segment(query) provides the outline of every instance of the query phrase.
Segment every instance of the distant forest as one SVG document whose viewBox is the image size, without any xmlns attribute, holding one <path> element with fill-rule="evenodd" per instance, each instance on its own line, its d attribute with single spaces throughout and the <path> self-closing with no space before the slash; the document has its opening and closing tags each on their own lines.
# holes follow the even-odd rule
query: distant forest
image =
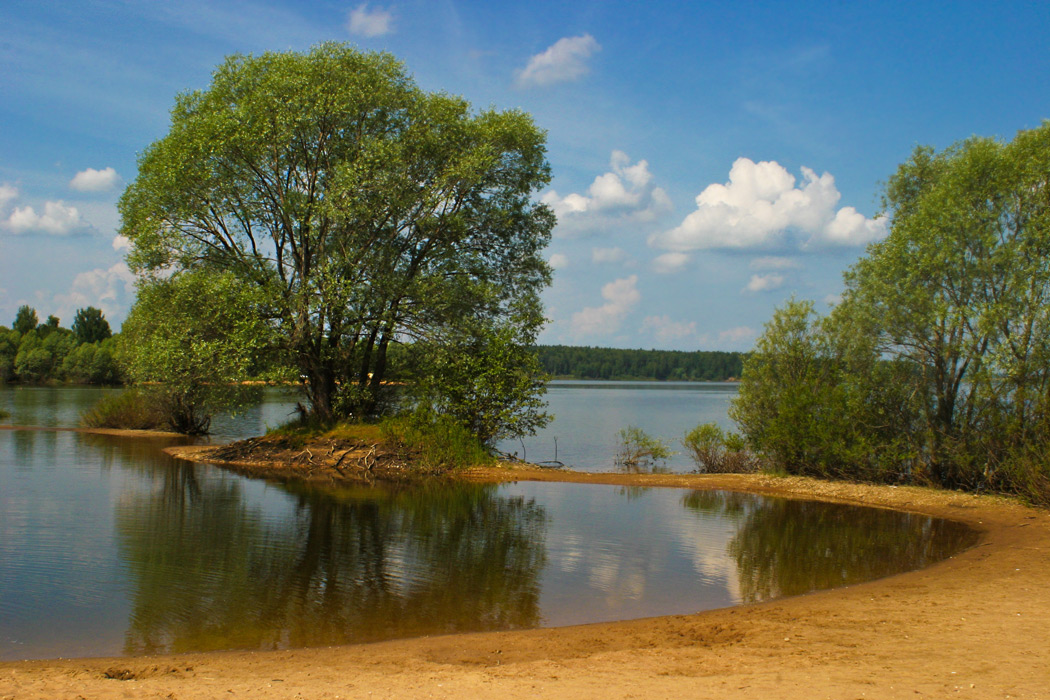
<svg viewBox="0 0 1050 700">
<path fill-rule="evenodd" d="M 695 352 L 568 346 L 559 345 L 547 346 L 537 346 L 539 359 L 545 371 L 557 378 L 572 379 L 701 381 L 721 381 L 740 378 L 744 354 L 738 352 L 700 351 Z"/>
</svg>

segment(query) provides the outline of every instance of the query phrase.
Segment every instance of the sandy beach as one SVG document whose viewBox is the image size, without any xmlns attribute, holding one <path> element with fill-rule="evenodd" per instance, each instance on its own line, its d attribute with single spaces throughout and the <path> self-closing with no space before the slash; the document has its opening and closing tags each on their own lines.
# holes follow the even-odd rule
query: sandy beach
<svg viewBox="0 0 1050 700">
<path fill-rule="evenodd" d="M 1050 513 L 1000 498 L 905 487 L 868 486 L 766 476 L 638 475 L 602 474 L 520 469 L 488 469 L 470 473 L 466 477 L 485 481 L 550 480 L 662 487 L 721 488 L 900 509 L 967 522 L 981 533 L 977 546 L 927 569 L 854 586 L 759 604 L 686 615 L 552 629 L 433 637 L 355 646 L 267 652 L 243 651 L 147 657 L 28 661 L 0 664 L 0 698 L 92 699 L 97 698 L 445 698 L 772 698 L 801 699 L 918 698 L 1050 698 Z"/>
</svg>

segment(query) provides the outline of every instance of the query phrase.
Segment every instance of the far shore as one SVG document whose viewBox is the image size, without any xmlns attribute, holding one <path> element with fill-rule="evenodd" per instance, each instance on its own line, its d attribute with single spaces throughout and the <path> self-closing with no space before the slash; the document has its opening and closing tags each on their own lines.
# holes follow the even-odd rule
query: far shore
<svg viewBox="0 0 1050 700">
<path fill-rule="evenodd" d="M 633 486 L 736 490 L 889 508 L 963 521 L 980 532 L 976 546 L 926 569 L 853 586 L 757 604 L 687 615 L 560 628 L 431 637 L 353 646 L 272 651 L 239 651 L 124 658 L 27 661 L 0 664 L 0 699 L 28 697 L 69 698 L 175 698 L 187 700 L 221 697 L 284 698 L 525 698 L 548 697 L 585 698 L 780 698 L 791 700 L 826 698 L 1045 698 L 1050 685 L 1050 511 L 1027 507 L 1011 499 L 913 487 L 876 486 L 763 475 L 634 474 L 573 472 L 517 465 L 464 471 L 461 478 L 489 482 L 542 480 Z M 168 448 L 180 458 L 206 462 L 207 446 Z"/>
</svg>

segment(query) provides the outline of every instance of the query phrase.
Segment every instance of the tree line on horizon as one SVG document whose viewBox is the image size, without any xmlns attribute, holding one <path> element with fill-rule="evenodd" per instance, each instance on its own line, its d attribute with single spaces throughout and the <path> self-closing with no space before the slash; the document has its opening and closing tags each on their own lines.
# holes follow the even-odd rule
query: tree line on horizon
<svg viewBox="0 0 1050 700">
<path fill-rule="evenodd" d="M 605 348 L 601 347 L 557 345 L 538 345 L 536 349 L 542 369 L 554 378 L 569 379 L 684 381 L 728 381 L 738 379 L 742 373 L 744 354 L 739 352 L 715 351 L 683 351 Z"/>
<path fill-rule="evenodd" d="M 62 327 L 60 319 L 52 314 L 40 323 L 36 310 L 24 304 L 18 310 L 10 329 L 0 325 L 0 383 L 42 383 L 54 381 L 87 384 L 120 384 L 124 376 L 117 357 L 118 342 L 101 310 L 90 306 L 77 310 L 71 328 Z"/>
</svg>

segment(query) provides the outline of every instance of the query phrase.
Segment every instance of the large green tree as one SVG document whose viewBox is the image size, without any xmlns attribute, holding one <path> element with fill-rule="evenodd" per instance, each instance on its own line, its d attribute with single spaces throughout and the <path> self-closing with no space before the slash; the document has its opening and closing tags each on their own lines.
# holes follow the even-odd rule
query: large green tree
<svg viewBox="0 0 1050 700">
<path fill-rule="evenodd" d="M 1050 122 L 1035 130 L 1020 132 L 1011 143 L 976 136 L 938 153 L 919 147 L 889 181 L 884 202 L 892 221 L 891 233 L 846 275 L 848 302 L 876 338 L 880 351 L 914 367 L 914 390 L 922 399 L 924 449 L 931 479 L 944 485 L 970 487 L 997 482 L 999 466 L 1029 445 L 1043 444 L 1050 418 Z"/>
<path fill-rule="evenodd" d="M 867 255 L 847 272 L 844 299 L 827 320 L 813 321 L 809 308 L 781 310 L 767 329 L 746 367 L 736 414 L 755 447 L 779 458 L 780 465 L 795 471 L 819 468 L 833 455 L 842 475 L 927 481 L 954 488 L 1003 490 L 1050 503 L 1050 295 L 1050 121 L 1039 128 L 1021 132 L 1010 142 L 974 137 L 939 152 L 920 146 L 887 182 L 884 204 L 892 226 L 887 238 L 869 247 Z M 803 373 L 792 371 L 801 357 Z"/>
<path fill-rule="evenodd" d="M 133 242 L 129 263 L 140 274 L 203 268 L 231 273 L 262 300 L 261 312 L 278 327 L 281 347 L 304 377 L 312 411 L 322 419 L 374 411 L 392 342 L 452 340 L 468 327 L 500 327 L 519 305 L 536 302 L 551 273 L 541 254 L 555 221 L 551 211 L 532 197 L 549 179 L 544 135 L 524 112 L 487 110 L 476 114 L 462 98 L 419 90 L 397 60 L 385 53 L 363 53 L 345 45 L 327 42 L 304 54 L 294 52 L 231 57 L 215 71 L 210 88 L 178 95 L 169 134 L 142 153 L 138 176 L 121 198 L 122 233 Z"/>
</svg>

